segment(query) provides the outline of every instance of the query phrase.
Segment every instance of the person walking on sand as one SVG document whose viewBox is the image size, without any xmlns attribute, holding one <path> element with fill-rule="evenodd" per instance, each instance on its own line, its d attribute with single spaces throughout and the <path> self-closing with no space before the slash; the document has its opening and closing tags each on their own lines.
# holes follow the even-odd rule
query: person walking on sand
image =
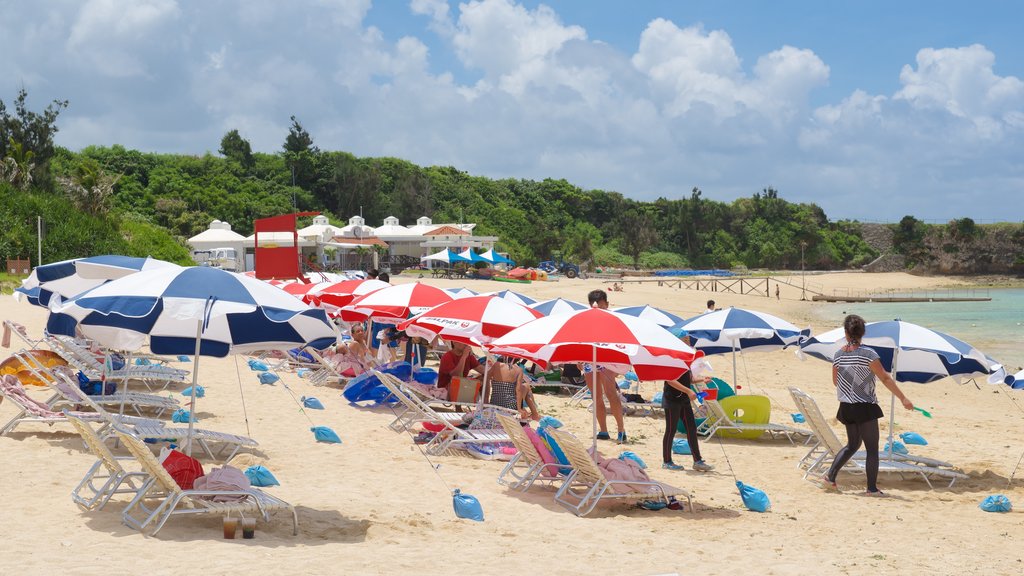
<svg viewBox="0 0 1024 576">
<path fill-rule="evenodd" d="M 697 400 L 697 396 L 691 387 L 692 382 L 706 382 L 707 378 L 693 376 L 692 371 L 688 370 L 677 380 L 664 382 L 662 405 L 665 415 L 666 430 L 663 439 L 663 468 L 671 470 L 684 470 L 683 466 L 673 462 L 673 446 L 678 424 L 681 419 L 686 430 L 687 440 L 693 460 L 692 469 L 704 472 L 713 470 L 715 467 L 705 462 L 701 456 L 692 401 Z M 669 331 L 689 345 L 689 337 L 686 331 L 681 328 L 674 328 Z"/>
<path fill-rule="evenodd" d="M 780 288 L 778 284 L 777 283 L 775 290 L 775 295 L 778 301 L 779 299 L 780 301 Z"/>
<path fill-rule="evenodd" d="M 861 345 L 861 340 L 865 332 L 865 322 L 859 315 L 847 315 L 844 321 L 844 328 L 847 344 L 837 351 L 833 360 L 833 381 L 840 404 L 836 418 L 847 427 L 848 444 L 838 453 L 824 478 L 825 488 L 837 490 L 836 478 L 838 473 L 863 444 L 866 454 L 866 494 L 873 496 L 885 495 L 876 487 L 879 467 L 879 419 L 884 415 L 877 402 L 875 391 L 876 376 L 900 400 L 905 409 L 912 410 L 915 406 L 903 393 L 882 366 L 878 354 L 872 349 Z"/>
<path fill-rule="evenodd" d="M 598 365 L 595 371 L 590 363 L 581 363 L 580 367 L 585 377 L 595 405 L 595 412 L 600 429 L 595 438 L 606 440 L 610 439 L 607 424 L 607 414 L 603 396 L 608 396 L 608 402 L 617 426 L 617 440 L 619 444 L 627 443 L 627 438 L 624 427 L 623 409 L 615 379 L 614 373 Z M 607 294 L 600 289 L 591 291 L 588 295 L 588 302 L 592 308 L 609 309 Z"/>
</svg>

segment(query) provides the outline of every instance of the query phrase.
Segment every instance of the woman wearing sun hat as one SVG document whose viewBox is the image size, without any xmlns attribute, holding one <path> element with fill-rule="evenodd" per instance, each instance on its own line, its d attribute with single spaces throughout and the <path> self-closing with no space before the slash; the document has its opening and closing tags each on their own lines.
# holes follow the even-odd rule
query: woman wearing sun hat
<svg viewBox="0 0 1024 576">
<path fill-rule="evenodd" d="M 671 470 L 684 470 L 683 466 L 673 462 L 673 444 L 679 420 L 682 420 L 686 430 L 687 440 L 694 462 L 693 469 L 697 471 L 709 471 L 715 468 L 703 460 L 700 453 L 694 413 L 691 402 L 697 399 L 696 393 L 692 390 L 691 385 L 694 379 L 689 369 L 677 380 L 664 382 L 662 402 L 666 420 L 666 428 L 663 440 L 663 468 Z M 689 337 L 686 331 L 677 327 L 669 330 L 677 337 L 689 344 Z M 701 382 L 707 381 L 703 376 L 696 379 Z"/>
</svg>

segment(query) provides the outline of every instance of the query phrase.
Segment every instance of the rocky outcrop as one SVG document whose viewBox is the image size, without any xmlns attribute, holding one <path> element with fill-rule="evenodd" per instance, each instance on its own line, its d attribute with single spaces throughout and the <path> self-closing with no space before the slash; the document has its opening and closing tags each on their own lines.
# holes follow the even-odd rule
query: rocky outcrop
<svg viewBox="0 0 1024 576">
<path fill-rule="evenodd" d="M 900 271 L 909 270 L 921 274 L 1018 274 L 1024 274 L 1024 224 L 1006 224 L 958 226 L 954 221 L 947 225 L 928 226 L 923 238 L 912 246 L 900 246 L 906 256 L 897 253 L 893 243 L 894 227 L 890 225 L 876 224 L 861 224 L 862 237 L 868 245 L 880 252 L 879 258 L 864 267 L 865 271 L 876 272 Z"/>
</svg>

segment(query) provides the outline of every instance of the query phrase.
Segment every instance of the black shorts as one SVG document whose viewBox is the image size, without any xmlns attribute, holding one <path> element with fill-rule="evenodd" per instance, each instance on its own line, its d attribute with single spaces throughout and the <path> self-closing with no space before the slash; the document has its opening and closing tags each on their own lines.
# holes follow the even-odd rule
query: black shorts
<svg viewBox="0 0 1024 576">
<path fill-rule="evenodd" d="M 854 424 L 860 424 L 872 420 L 881 419 L 884 415 L 878 404 L 874 403 L 851 403 L 841 402 L 836 415 L 837 420 L 845 425 Z"/>
</svg>

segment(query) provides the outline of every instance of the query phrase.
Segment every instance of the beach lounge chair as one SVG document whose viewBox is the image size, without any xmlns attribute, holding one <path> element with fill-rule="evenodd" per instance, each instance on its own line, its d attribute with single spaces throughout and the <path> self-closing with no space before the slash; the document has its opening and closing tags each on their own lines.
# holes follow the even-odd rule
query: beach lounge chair
<svg viewBox="0 0 1024 576">
<path fill-rule="evenodd" d="M 552 486 L 562 483 L 568 478 L 568 474 L 562 474 L 561 469 L 567 467 L 557 462 L 545 462 L 517 419 L 500 413 L 497 418 L 502 427 L 508 435 L 518 452 L 506 465 L 498 475 L 498 483 L 517 490 L 527 491 L 538 481 Z"/>
<path fill-rule="evenodd" d="M 601 500 L 608 499 L 654 500 L 668 504 L 673 497 L 686 497 L 689 510 L 693 511 L 692 498 L 688 491 L 655 481 L 609 480 L 577 437 L 565 430 L 550 430 L 553 436 L 574 470 L 555 494 L 555 501 L 578 516 L 584 516 L 590 513 Z"/>
<path fill-rule="evenodd" d="M 815 437 L 817 443 L 799 463 L 807 468 L 803 477 L 823 474 L 846 444 L 840 440 L 827 422 L 814 399 L 796 387 L 790 387 L 789 391 Z M 966 475 L 950 468 L 950 463 L 926 458 L 894 454 L 891 459 L 888 453 L 880 455 L 879 472 L 914 476 L 919 476 L 932 488 L 931 478 L 936 477 L 949 481 L 948 486 L 952 486 L 958 479 L 966 479 Z M 866 452 L 862 451 L 855 454 L 844 467 L 845 472 L 864 472 Z"/>
<path fill-rule="evenodd" d="M 188 426 L 167 426 L 165 422 L 158 420 L 113 414 L 87 396 L 83 396 L 79 398 L 96 413 L 81 412 L 74 414 L 84 419 L 92 420 L 96 418 L 104 420 L 109 426 L 126 428 L 134 432 L 141 438 L 184 440 L 189 438 Z M 250 448 L 258 447 L 258 443 L 253 438 L 194 427 L 191 432 L 191 441 L 201 448 L 211 459 L 217 460 L 227 449 L 231 450 L 222 460 L 228 460 L 243 447 Z M 74 386 L 69 377 L 63 372 L 52 373 L 56 378 Z M 104 427 L 100 432 L 106 439 L 113 435 L 104 433 L 108 427 Z M 47 384 L 56 390 L 56 382 L 47 380 Z M 217 451 L 212 450 L 214 443 L 221 445 Z"/>
<path fill-rule="evenodd" d="M 125 524 L 144 533 L 152 525 L 151 536 L 156 534 L 171 516 L 204 513 L 222 515 L 258 515 L 268 522 L 270 513 L 282 510 L 290 512 L 293 520 L 293 534 L 297 534 L 298 517 L 294 507 L 288 503 L 256 488 L 226 491 L 208 490 L 183 490 L 163 467 L 147 446 L 135 436 L 122 430 L 116 430 L 117 434 L 123 444 L 134 457 L 149 477 L 122 513 L 122 519 Z M 238 497 L 237 501 L 214 501 L 214 497 Z M 147 506 L 147 500 L 154 500 L 158 503 L 152 507 Z"/>
<path fill-rule="evenodd" d="M 439 432 L 423 447 L 428 454 L 436 455 L 443 454 L 454 448 L 462 448 L 470 444 L 489 444 L 510 443 L 512 439 L 501 429 L 466 429 L 458 428 L 456 423 L 449 418 L 444 417 L 415 394 L 405 395 L 415 407 L 416 413 L 425 416 L 421 421 L 429 421 L 443 425 L 444 429 Z M 376 371 L 372 371 L 383 383 L 386 379 L 390 380 L 392 385 L 401 390 L 401 382 L 394 376 Z M 487 408 L 498 410 L 506 409 L 491 406 Z"/>
<path fill-rule="evenodd" d="M 72 499 L 82 510 L 102 509 L 115 494 L 136 494 L 150 474 L 140 471 L 127 471 L 120 462 L 135 462 L 134 456 L 115 456 L 90 424 L 80 418 L 69 414 L 67 418 L 81 436 L 87 447 L 98 459 L 71 493 Z M 128 488 L 121 488 L 126 484 Z"/>
<path fill-rule="evenodd" d="M 704 399 L 704 405 L 707 409 L 707 418 L 697 426 L 697 433 L 708 437 L 716 433 L 725 438 L 757 438 L 767 432 L 774 439 L 776 434 L 783 435 L 794 445 L 794 436 L 799 437 L 805 441 L 809 441 L 812 434 L 809 430 L 781 424 L 767 422 L 770 411 L 770 400 L 765 396 L 733 396 L 726 399 L 731 407 L 727 408 L 717 400 Z M 761 414 L 752 421 L 742 421 L 734 417 L 738 410 Z"/>
<path fill-rule="evenodd" d="M 415 401 L 412 397 L 416 394 L 395 377 L 379 378 L 379 380 L 398 402 L 394 407 L 396 417 L 387 427 L 397 432 L 408 430 L 411 425 L 421 422 L 434 422 L 436 417 L 451 422 L 456 426 L 462 423 L 465 414 L 458 412 L 440 412 L 428 413 L 421 409 L 422 404 L 430 405 L 421 397 L 417 396 Z"/>
<path fill-rule="evenodd" d="M 119 369 L 105 368 L 104 364 L 88 349 L 80 343 L 69 337 L 50 336 L 47 340 L 47 345 L 55 352 L 68 361 L 69 365 L 82 372 L 91 379 L 96 380 L 104 378 L 108 381 L 122 382 L 139 381 L 151 390 L 155 387 L 161 391 L 172 384 L 183 384 L 189 382 L 190 376 L 188 371 L 160 364 L 140 365 L 127 364 Z"/>
<path fill-rule="evenodd" d="M 29 349 L 35 349 L 40 348 L 43 343 L 43 340 L 34 340 L 29 336 L 26 328 L 22 325 L 9 320 L 4 320 L 2 330 L 2 347 L 9 348 L 12 336 L 17 338 L 21 341 L 23 345 Z"/>
<path fill-rule="evenodd" d="M 16 377 L 10 374 L 0 375 L 0 400 L 5 399 L 12 403 L 18 411 L 16 415 L 0 428 L 0 437 L 16 429 L 19 425 L 27 423 L 40 423 L 50 425 L 68 423 L 67 415 L 63 412 L 53 410 L 45 403 L 31 397 Z M 88 421 L 107 423 L 107 419 L 98 414 L 82 412 L 77 412 L 73 414 Z"/>
</svg>

